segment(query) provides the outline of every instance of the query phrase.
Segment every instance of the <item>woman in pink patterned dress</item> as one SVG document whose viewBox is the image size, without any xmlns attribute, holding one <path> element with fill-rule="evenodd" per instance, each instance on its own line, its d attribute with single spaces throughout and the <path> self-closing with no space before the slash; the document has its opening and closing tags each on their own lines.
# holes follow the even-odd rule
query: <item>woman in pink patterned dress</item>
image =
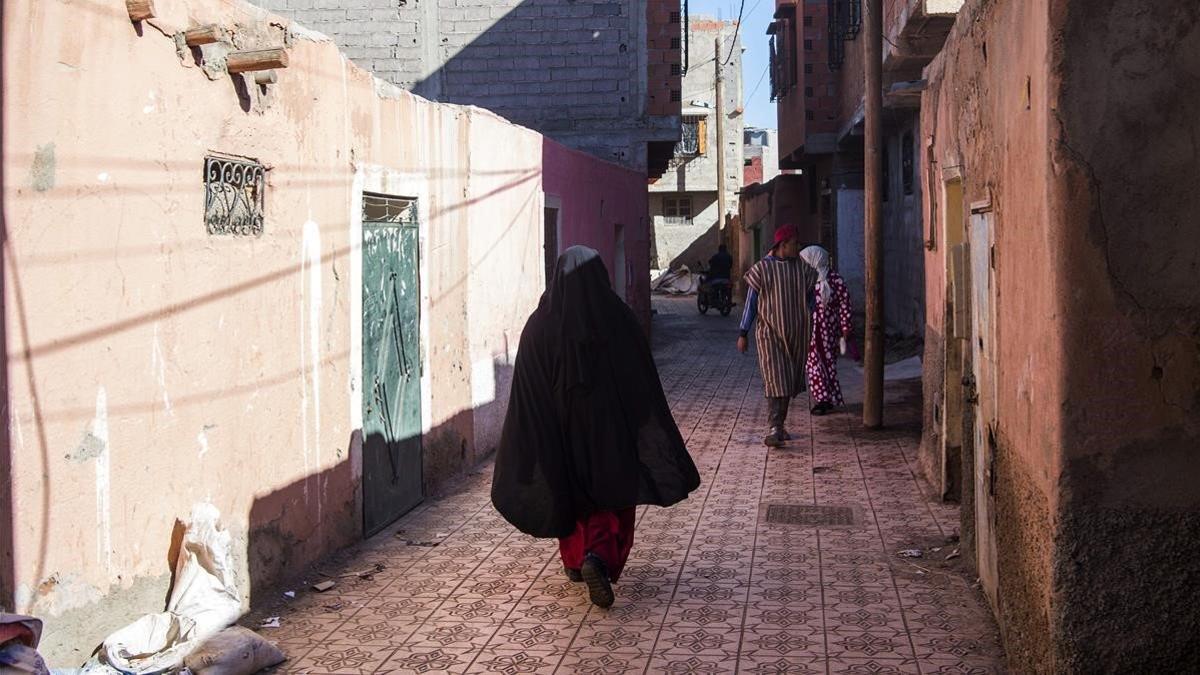
<svg viewBox="0 0 1200 675">
<path fill-rule="evenodd" d="M 844 404 L 843 397 L 837 375 L 837 362 L 839 351 L 839 339 L 849 338 L 851 327 L 851 309 L 848 291 L 845 281 L 837 272 L 832 270 L 829 253 L 820 246 L 810 246 L 801 251 L 800 258 L 817 271 L 818 279 L 814 290 L 815 306 L 812 316 L 813 332 L 806 363 L 806 369 L 811 399 L 815 402 L 811 410 L 813 415 L 823 415 Z"/>
</svg>

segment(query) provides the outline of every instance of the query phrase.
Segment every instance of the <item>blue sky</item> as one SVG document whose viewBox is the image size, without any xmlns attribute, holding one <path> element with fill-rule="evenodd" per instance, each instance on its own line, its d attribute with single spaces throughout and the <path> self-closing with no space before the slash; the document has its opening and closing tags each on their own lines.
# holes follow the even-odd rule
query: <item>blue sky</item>
<svg viewBox="0 0 1200 675">
<path fill-rule="evenodd" d="M 769 78 L 765 75 L 769 60 L 766 31 L 771 20 L 775 4 L 774 0 L 746 0 L 740 36 L 745 51 L 743 55 L 743 89 L 747 98 L 745 102 L 745 122 L 747 126 L 776 128 L 776 109 L 769 96 Z M 742 0 L 689 0 L 690 14 L 717 16 L 725 20 L 737 19 Z"/>
</svg>

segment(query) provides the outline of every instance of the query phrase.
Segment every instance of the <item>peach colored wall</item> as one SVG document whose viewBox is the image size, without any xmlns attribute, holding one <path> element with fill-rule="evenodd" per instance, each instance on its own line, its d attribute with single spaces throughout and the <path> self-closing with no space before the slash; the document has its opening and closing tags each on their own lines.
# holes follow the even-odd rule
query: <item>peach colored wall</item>
<svg viewBox="0 0 1200 675">
<path fill-rule="evenodd" d="M 284 23 L 249 5 L 221 0 L 156 0 L 161 20 L 135 31 L 120 0 L 19 0 L 4 7 L 5 321 L 16 609 L 47 618 L 47 650 L 67 665 L 115 627 L 163 607 L 173 529 L 197 501 L 215 503 L 235 538 L 241 583 L 249 601 L 317 557 L 360 536 L 361 308 L 358 213 L 363 189 L 418 198 L 421 209 L 423 403 L 427 483 L 446 478 L 487 452 L 498 428 L 516 337 L 542 291 L 542 208 L 546 182 L 568 202 L 604 200 L 625 223 L 631 251 L 645 243 L 645 183 L 640 175 L 579 154 L 564 164 L 540 136 L 478 109 L 432 104 L 377 81 L 342 57 L 331 42 L 297 28 L 289 43 L 290 64 L 265 96 L 252 86 L 245 102 L 226 75 L 210 80 L 168 35 L 205 22 L 235 27 L 247 47 L 281 45 Z M 269 167 L 265 233 L 259 238 L 209 236 L 205 230 L 202 161 L 209 151 L 256 157 Z M 611 225 L 579 216 L 570 236 L 601 241 Z M 635 296 L 647 285 L 634 273 Z M 645 270 L 644 254 L 630 260 Z"/>
<path fill-rule="evenodd" d="M 926 193 L 943 221 L 943 180 L 954 171 L 962 174 L 965 212 L 972 203 L 991 201 L 994 254 L 992 313 L 995 380 L 979 382 L 979 405 L 972 408 L 996 437 L 996 464 L 992 467 L 998 576 L 990 581 L 1011 665 L 1017 670 L 1040 669 L 1050 653 L 1052 536 L 1061 463 L 1064 359 L 1061 336 L 1067 328 L 1062 306 L 1068 294 L 1061 278 L 1061 261 L 1070 257 L 1057 232 L 1062 213 L 1051 192 L 1051 122 L 1046 65 L 1049 52 L 1049 21 L 1047 9 L 1039 3 L 1004 2 L 974 3 L 963 11 L 941 55 L 925 70 L 930 85 L 922 100 L 922 147 L 934 143 L 933 162 L 928 168 L 936 182 Z M 938 246 L 926 255 L 927 345 L 944 345 L 946 230 L 939 225 Z M 990 497 L 973 493 L 964 504 L 964 535 L 977 537 L 972 520 L 976 502 Z M 932 389 L 941 390 L 942 371 L 929 367 L 925 375 Z M 949 219 L 955 226 L 964 226 L 969 212 Z M 963 466 L 963 484 L 974 481 L 970 466 Z M 1031 103 L 1024 104 L 1026 77 L 1030 81 Z M 974 448 L 978 462 L 983 449 Z"/>
</svg>

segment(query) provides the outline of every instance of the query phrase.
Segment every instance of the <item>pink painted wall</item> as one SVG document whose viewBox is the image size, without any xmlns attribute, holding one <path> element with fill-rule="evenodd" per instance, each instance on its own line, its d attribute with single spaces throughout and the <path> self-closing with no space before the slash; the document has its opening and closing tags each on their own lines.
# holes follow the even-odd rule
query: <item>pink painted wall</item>
<svg viewBox="0 0 1200 675">
<path fill-rule="evenodd" d="M 121 1 L 13 0 L 4 8 L 4 194 L 3 303 L 7 432 L 0 441 L 0 499 L 0 521 L 0 604 L 47 619 L 44 647 L 56 666 L 76 666 L 107 633 L 148 612 L 160 611 L 170 580 L 173 529 L 197 502 L 213 503 L 233 536 L 243 595 L 252 604 L 276 584 L 361 534 L 361 222 L 363 191 L 417 198 L 420 209 L 422 405 L 426 483 L 447 479 L 490 452 L 507 402 L 507 376 L 521 329 L 543 290 L 543 199 L 546 191 L 563 199 L 566 243 L 587 243 L 613 259 L 613 225 L 625 223 L 631 299 L 644 312 L 646 255 L 644 179 L 630 171 L 561 147 L 482 109 L 434 104 L 385 84 L 345 59 L 332 42 L 236 0 L 156 0 L 160 18 L 135 30 Z M 214 152 L 252 157 L 267 165 L 265 231 L 260 237 L 209 236 L 204 223 L 203 159 Z M 210 78 L 190 56 L 180 58 L 172 35 L 207 22 L 223 25 L 248 47 L 287 45 L 291 64 L 265 93 L 254 86 L 239 91 L 226 73 Z"/>
<path fill-rule="evenodd" d="M 543 189 L 547 195 L 562 198 L 562 235 L 560 250 L 578 244 L 589 246 L 600 252 L 615 282 L 616 238 L 617 224 L 623 225 L 624 232 L 627 285 L 624 296 L 645 327 L 649 328 L 649 244 L 647 187 L 645 177 L 633 171 L 612 164 L 599 162 L 590 156 L 546 139 L 543 144 Z"/>
</svg>

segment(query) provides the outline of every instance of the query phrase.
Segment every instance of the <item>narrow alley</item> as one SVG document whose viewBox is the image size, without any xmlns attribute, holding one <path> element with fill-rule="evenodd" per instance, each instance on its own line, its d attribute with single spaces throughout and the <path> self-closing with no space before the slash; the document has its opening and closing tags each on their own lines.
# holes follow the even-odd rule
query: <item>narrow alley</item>
<svg viewBox="0 0 1200 675">
<path fill-rule="evenodd" d="M 655 349 L 665 390 L 704 481 L 690 499 L 670 509 L 642 508 L 633 551 L 612 610 L 595 609 L 582 586 L 565 579 L 554 541 L 523 537 L 496 513 L 489 502 L 490 463 L 442 497 L 431 499 L 378 536 L 345 553 L 334 567 L 316 568 L 337 584 L 324 594 L 306 588 L 243 621 L 254 629 L 278 616 L 278 628 L 260 629 L 290 656 L 280 673 L 444 672 L 547 673 L 1000 673 L 1000 643 L 981 593 L 955 568 L 958 507 L 933 501 L 913 466 L 919 430 L 919 380 L 889 382 L 888 401 L 898 419 L 893 431 L 866 436 L 857 420 L 862 380 L 853 365 L 843 364 L 849 410 L 823 418 L 811 418 L 797 401 L 792 433 L 797 440 L 770 452 L 761 443 L 765 407 L 754 358 L 735 353 L 731 320 L 697 315 L 691 299 L 656 299 Z M 901 550 L 921 549 L 922 558 L 900 557 Z"/>
</svg>

